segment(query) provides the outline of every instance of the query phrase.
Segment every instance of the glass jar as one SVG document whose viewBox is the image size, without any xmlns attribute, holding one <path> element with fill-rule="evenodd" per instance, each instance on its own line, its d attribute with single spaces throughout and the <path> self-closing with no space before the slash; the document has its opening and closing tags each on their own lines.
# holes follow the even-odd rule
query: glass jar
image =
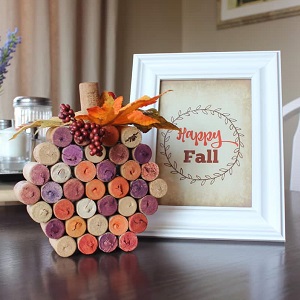
<svg viewBox="0 0 300 300">
<path fill-rule="evenodd" d="M 46 120 L 52 117 L 52 104 L 49 98 L 40 97 L 18 96 L 13 101 L 14 112 L 15 126 L 16 128 L 27 123 L 37 120 Z M 39 133 L 40 139 L 45 139 L 46 129 L 42 129 Z"/>
<path fill-rule="evenodd" d="M 30 161 L 30 139 L 29 135 L 25 132 L 20 133 L 15 139 L 11 139 L 16 132 L 16 130 L 12 121 L 13 120 L 0 120 L 0 174 L 21 173 L 26 162 Z"/>
</svg>

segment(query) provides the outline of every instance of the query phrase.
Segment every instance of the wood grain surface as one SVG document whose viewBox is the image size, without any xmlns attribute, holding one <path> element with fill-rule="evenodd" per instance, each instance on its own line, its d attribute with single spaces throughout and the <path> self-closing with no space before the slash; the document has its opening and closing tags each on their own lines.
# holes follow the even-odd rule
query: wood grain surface
<svg viewBox="0 0 300 300">
<path fill-rule="evenodd" d="M 239 242 L 140 238 L 138 247 L 130 254 L 119 250 L 109 254 L 103 253 L 92 255 L 85 255 L 78 253 L 69 258 L 62 258 L 56 255 L 38 224 L 32 221 L 28 215 L 24 206 L 0 206 L 0 299 L 60 300 L 77 299 L 143 299 L 174 299 L 253 300 L 300 299 L 300 193 L 288 192 L 286 196 L 286 223 L 287 239 L 286 243 Z"/>
</svg>

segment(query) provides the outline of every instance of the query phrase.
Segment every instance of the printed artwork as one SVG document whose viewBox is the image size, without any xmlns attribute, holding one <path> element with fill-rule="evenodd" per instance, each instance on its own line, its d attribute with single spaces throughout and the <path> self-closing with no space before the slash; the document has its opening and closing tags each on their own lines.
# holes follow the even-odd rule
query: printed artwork
<svg viewBox="0 0 300 300">
<path fill-rule="evenodd" d="M 252 146 L 251 81 L 247 79 L 203 79 L 199 80 L 165 80 L 161 82 L 161 92 L 168 90 L 173 91 L 163 95 L 159 103 L 159 110 L 162 115 L 180 128 L 180 131 L 172 131 L 162 130 L 158 131 L 156 161 L 160 168 L 161 177 L 166 180 L 169 188 L 167 195 L 160 200 L 160 205 L 167 205 L 241 207 L 251 207 L 252 199 Z"/>
</svg>

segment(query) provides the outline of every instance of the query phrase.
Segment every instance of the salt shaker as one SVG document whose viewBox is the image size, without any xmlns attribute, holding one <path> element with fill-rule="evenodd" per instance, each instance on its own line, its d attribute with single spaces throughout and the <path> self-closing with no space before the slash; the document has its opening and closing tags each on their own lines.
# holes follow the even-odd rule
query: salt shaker
<svg viewBox="0 0 300 300">
<path fill-rule="evenodd" d="M 52 117 L 52 104 L 50 99 L 42 97 L 22 96 L 17 96 L 13 101 L 15 124 L 16 128 L 29 122 L 37 120 L 46 120 Z M 43 140 L 46 135 L 46 130 L 42 129 L 39 133 L 39 138 Z"/>
</svg>

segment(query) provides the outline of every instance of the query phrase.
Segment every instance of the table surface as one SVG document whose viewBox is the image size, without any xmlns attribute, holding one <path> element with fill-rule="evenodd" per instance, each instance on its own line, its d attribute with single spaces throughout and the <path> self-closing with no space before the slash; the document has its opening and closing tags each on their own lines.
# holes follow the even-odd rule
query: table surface
<svg viewBox="0 0 300 300">
<path fill-rule="evenodd" d="M 24 205 L 0 207 L 0 299 L 44 300 L 53 299 L 59 300 L 78 299 L 143 299 L 193 299 L 252 300 L 300 299 L 300 193 L 286 192 L 286 243 L 218 241 L 163 239 L 140 237 L 137 249 L 129 253 L 118 251 L 110 254 L 100 253 L 90 256 L 77 254 L 69 258 L 60 258 L 53 250 L 39 225 L 31 220 Z"/>
</svg>

